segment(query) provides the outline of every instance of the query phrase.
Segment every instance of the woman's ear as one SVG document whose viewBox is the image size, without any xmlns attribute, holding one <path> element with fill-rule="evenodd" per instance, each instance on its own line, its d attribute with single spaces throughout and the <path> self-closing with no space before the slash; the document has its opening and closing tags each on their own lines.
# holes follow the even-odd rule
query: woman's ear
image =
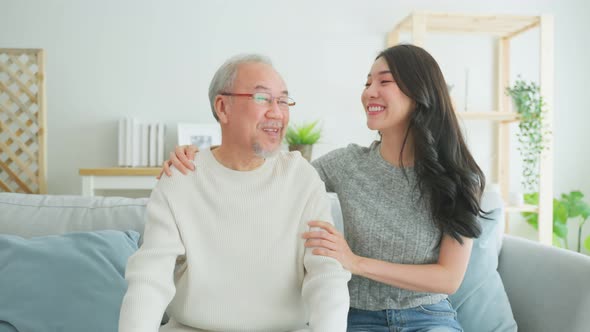
<svg viewBox="0 0 590 332">
<path fill-rule="evenodd" d="M 221 124 L 225 124 L 228 122 L 227 111 L 228 110 L 226 100 L 221 95 L 217 95 L 215 99 L 214 105 L 215 109 L 215 112 L 219 120 L 220 125 Z"/>
</svg>

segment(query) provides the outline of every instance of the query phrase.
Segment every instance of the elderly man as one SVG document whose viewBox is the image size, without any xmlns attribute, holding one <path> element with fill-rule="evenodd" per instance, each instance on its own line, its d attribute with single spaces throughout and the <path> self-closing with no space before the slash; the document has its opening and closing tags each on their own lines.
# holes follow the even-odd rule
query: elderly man
<svg viewBox="0 0 590 332">
<path fill-rule="evenodd" d="M 324 185 L 315 171 L 298 153 L 278 152 L 289 120 L 289 109 L 296 103 L 289 97 L 285 82 L 266 58 L 255 55 L 233 57 L 219 68 L 210 84 L 209 95 L 212 111 L 222 129 L 222 143 L 218 148 L 200 152 L 195 161 L 200 171 L 184 176 L 163 177 L 153 191 L 147 209 L 148 216 L 142 247 L 128 261 L 126 276 L 129 285 L 121 308 L 119 332 L 157 331 L 166 307 L 171 321 L 159 331 L 282 331 L 309 330 L 317 332 L 332 332 L 345 331 L 349 300 L 347 285 L 350 275 L 336 260 L 312 254 L 299 235 L 308 230 L 307 222 L 311 220 L 331 220 L 330 207 Z"/>
</svg>

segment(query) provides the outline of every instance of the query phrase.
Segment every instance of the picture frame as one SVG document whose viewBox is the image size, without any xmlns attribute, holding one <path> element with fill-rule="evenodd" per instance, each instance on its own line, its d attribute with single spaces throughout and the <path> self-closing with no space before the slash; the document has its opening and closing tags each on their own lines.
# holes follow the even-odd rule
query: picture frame
<svg viewBox="0 0 590 332">
<path fill-rule="evenodd" d="M 198 146 L 199 150 L 206 149 L 214 145 L 221 145 L 221 130 L 219 124 L 215 123 L 208 124 L 186 123 L 178 123 L 177 128 L 177 141 L 178 145 L 193 145 Z"/>
</svg>

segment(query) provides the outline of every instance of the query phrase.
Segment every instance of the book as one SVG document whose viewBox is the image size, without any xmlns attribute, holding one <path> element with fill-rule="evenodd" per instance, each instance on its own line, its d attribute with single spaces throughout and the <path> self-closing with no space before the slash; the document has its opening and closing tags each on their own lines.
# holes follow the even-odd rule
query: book
<svg viewBox="0 0 590 332">
<path fill-rule="evenodd" d="M 165 153 L 164 149 L 165 129 L 165 125 L 162 123 L 157 123 L 156 151 L 157 157 L 157 164 L 158 166 L 162 165 L 164 161 L 164 157 Z"/>
<path fill-rule="evenodd" d="M 126 127 L 125 134 L 125 155 L 124 166 L 128 167 L 132 166 L 133 156 L 133 148 L 132 150 L 133 142 L 133 123 L 131 118 L 127 117 L 125 120 Z"/>
<path fill-rule="evenodd" d="M 141 161 L 140 158 L 141 158 L 140 154 L 141 148 L 141 134 L 140 123 L 137 118 L 132 118 L 132 141 L 131 146 L 132 154 L 131 167 L 138 167 Z"/>
<path fill-rule="evenodd" d="M 149 139 L 148 146 L 149 144 L 148 160 L 149 158 L 148 165 L 150 167 L 154 167 L 158 166 L 156 163 L 157 160 L 156 155 L 156 149 L 157 127 L 157 123 L 149 123 L 148 126 L 149 135 Z"/>
<path fill-rule="evenodd" d="M 149 124 L 144 122 L 140 122 L 139 126 L 140 130 L 140 149 L 139 156 L 140 154 L 139 166 L 142 167 L 147 167 L 149 162 L 148 154 L 149 152 Z"/>
<path fill-rule="evenodd" d="M 118 163 L 117 163 L 119 167 L 123 167 L 127 166 L 126 163 L 126 118 L 120 118 L 118 124 Z"/>
</svg>

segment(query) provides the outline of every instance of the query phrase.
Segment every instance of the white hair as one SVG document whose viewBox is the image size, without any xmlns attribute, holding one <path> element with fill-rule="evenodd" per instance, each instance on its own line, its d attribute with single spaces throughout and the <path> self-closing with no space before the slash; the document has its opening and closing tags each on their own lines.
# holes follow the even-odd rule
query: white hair
<svg viewBox="0 0 590 332">
<path fill-rule="evenodd" d="M 216 120 L 219 121 L 219 120 L 215 111 L 215 105 L 214 105 L 216 96 L 223 92 L 227 92 L 232 89 L 237 73 L 238 68 L 241 64 L 248 63 L 260 63 L 272 66 L 271 60 L 266 56 L 255 54 L 239 54 L 228 59 L 215 73 L 211 81 L 208 94 L 212 113 Z"/>
</svg>

